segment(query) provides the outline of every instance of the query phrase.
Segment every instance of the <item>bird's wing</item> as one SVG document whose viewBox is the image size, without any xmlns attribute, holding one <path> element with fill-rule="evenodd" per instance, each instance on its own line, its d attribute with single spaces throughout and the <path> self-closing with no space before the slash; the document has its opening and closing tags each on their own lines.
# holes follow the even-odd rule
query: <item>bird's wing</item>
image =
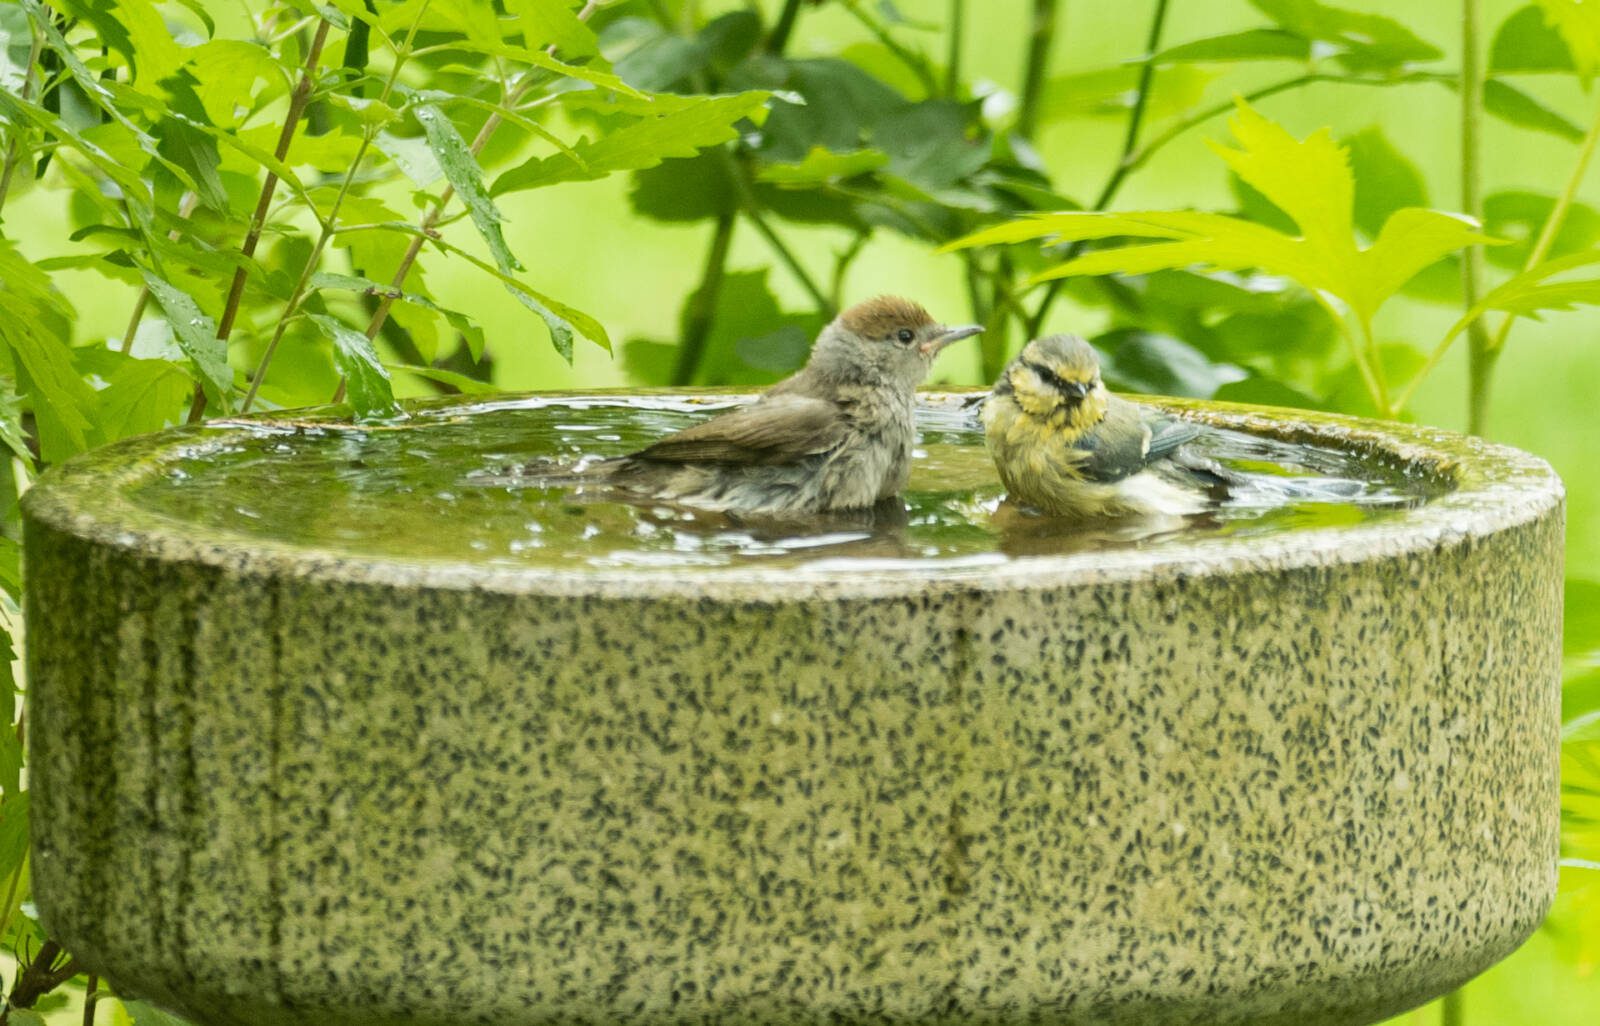
<svg viewBox="0 0 1600 1026">
<path fill-rule="evenodd" d="M 1200 427 L 1189 422 L 1167 417 L 1128 401 L 1112 396 L 1108 405 L 1106 416 L 1098 428 L 1081 439 L 1078 446 L 1085 456 L 1078 468 L 1087 480 L 1105 483 L 1119 481 L 1142 470 L 1153 461 L 1171 455 L 1178 447 L 1200 435 Z"/>
<path fill-rule="evenodd" d="M 1194 422 L 1167 416 L 1145 409 L 1145 421 L 1152 434 L 1147 458 L 1154 460 L 1170 454 L 1186 443 L 1199 437 L 1202 433 L 1202 427 Z"/>
<path fill-rule="evenodd" d="M 841 444 L 849 427 L 837 405 L 823 399 L 791 394 L 770 395 L 750 405 L 729 412 L 669 436 L 633 454 L 634 459 L 679 463 L 718 463 L 760 465 L 782 464 L 825 452 Z"/>
</svg>

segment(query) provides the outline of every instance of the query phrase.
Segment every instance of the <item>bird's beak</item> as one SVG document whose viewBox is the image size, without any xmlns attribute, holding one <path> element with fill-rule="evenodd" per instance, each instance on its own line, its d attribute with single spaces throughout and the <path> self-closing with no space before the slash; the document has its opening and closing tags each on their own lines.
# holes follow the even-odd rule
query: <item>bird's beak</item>
<svg viewBox="0 0 1600 1026">
<path fill-rule="evenodd" d="M 1087 396 L 1093 389 L 1093 383 L 1089 382 L 1076 381 L 1066 384 L 1066 391 L 1074 397 L 1081 399 Z"/>
<path fill-rule="evenodd" d="M 943 329 L 942 333 L 923 343 L 919 347 L 920 352 L 926 357 L 931 357 L 950 344 L 978 334 L 984 330 L 981 325 L 965 325 Z"/>
</svg>

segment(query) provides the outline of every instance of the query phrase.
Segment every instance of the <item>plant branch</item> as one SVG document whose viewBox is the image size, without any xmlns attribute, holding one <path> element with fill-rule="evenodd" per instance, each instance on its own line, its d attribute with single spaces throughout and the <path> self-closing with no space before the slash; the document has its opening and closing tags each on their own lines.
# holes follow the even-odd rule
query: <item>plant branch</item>
<svg viewBox="0 0 1600 1026">
<path fill-rule="evenodd" d="M 960 82 L 960 70 L 965 22 L 965 0 L 950 0 L 949 30 L 943 96 L 952 99 L 956 97 Z"/>
<path fill-rule="evenodd" d="M 1037 127 L 1039 101 L 1047 75 L 1050 56 L 1058 19 L 1058 0 L 1034 0 L 1032 19 L 1030 25 L 1023 81 L 1020 94 L 1017 129 L 1020 134 L 1031 139 Z"/>
<path fill-rule="evenodd" d="M 1523 271 L 1531 270 L 1547 257 L 1571 207 L 1600 139 L 1600 104 L 1596 110 L 1571 173 L 1560 195 L 1548 215 L 1523 267 Z M 1442 360 L 1461 333 L 1463 325 L 1457 324 L 1433 349 L 1421 367 L 1397 397 L 1395 403 L 1395 412 L 1403 410 L 1424 381 Z M 1491 354 L 1496 357 L 1505 344 L 1517 315 L 1508 312 L 1489 343 Z"/>
<path fill-rule="evenodd" d="M 725 278 L 725 266 L 736 220 L 732 211 L 719 215 L 707 255 L 701 282 L 688 300 L 678 358 L 672 374 L 671 384 L 679 386 L 690 384 L 698 371 L 714 324 L 718 301 Z"/>
<path fill-rule="evenodd" d="M 314 85 L 314 78 L 331 25 L 326 19 L 321 19 L 307 54 L 300 79 L 294 89 L 274 153 L 275 158 L 282 163 L 286 158 L 300 120 L 309 101 Z M 241 249 L 242 255 L 247 258 L 253 257 L 264 228 L 278 181 L 277 174 L 269 169 Z M 242 300 L 247 274 L 246 263 L 241 263 L 234 273 L 218 329 L 217 338 L 225 342 L 230 338 Z M 187 421 L 194 424 L 203 417 L 207 403 L 204 390 L 197 385 Z"/>
<path fill-rule="evenodd" d="M 12 126 L 3 165 L 0 169 L 0 211 L 2 211 L 12 183 L 15 170 L 21 159 L 20 147 L 23 127 L 19 124 Z M 24 69 L 24 79 L 19 98 L 25 102 L 30 101 L 33 85 L 33 71 L 42 53 L 44 37 L 38 26 L 29 19 L 32 40 L 28 59 Z"/>
<path fill-rule="evenodd" d="M 82 1026 L 94 1026 L 96 1009 L 99 1000 L 98 981 L 97 975 L 91 973 L 87 975 L 86 988 L 82 1021 Z"/>
<path fill-rule="evenodd" d="M 812 298 L 817 308 L 828 321 L 837 314 L 832 302 L 811 277 L 795 255 L 761 214 L 760 205 L 748 177 L 748 170 L 727 148 L 718 148 L 718 152 L 723 160 L 733 183 L 745 216 L 763 237 L 800 285 Z"/>
<path fill-rule="evenodd" d="M 780 56 L 786 48 L 796 24 L 802 0 L 785 0 L 785 3 L 764 46 L 766 53 Z"/>
<path fill-rule="evenodd" d="M 886 28 L 861 9 L 859 0 L 838 0 L 842 5 L 887 49 L 907 67 L 917 78 L 929 97 L 938 95 L 939 86 L 924 57 L 901 44 Z M 1055 0 L 1040 0 L 1053 6 Z"/>
<path fill-rule="evenodd" d="M 1461 145 L 1461 203 L 1463 212 L 1482 223 L 1481 178 L 1481 118 L 1483 87 L 1479 49 L 1479 0 L 1462 0 L 1462 63 L 1460 75 Z M 1477 318 L 1468 326 L 1469 356 L 1468 428 L 1472 434 L 1482 434 L 1486 423 L 1490 383 L 1495 355 L 1490 349 L 1488 334 L 1481 318 Z M 1463 254 L 1462 265 L 1463 304 L 1468 311 L 1476 306 L 1480 296 L 1482 273 L 1482 251 L 1476 247 L 1468 247 Z"/>
<path fill-rule="evenodd" d="M 1152 88 L 1154 69 L 1154 56 L 1158 50 L 1170 0 L 1156 0 L 1147 37 L 1145 51 L 1120 156 L 1091 209 L 1095 211 L 1105 211 L 1131 170 L 1130 159 L 1136 148 Z M 1025 332 L 1031 338 L 1039 333 L 1051 307 L 1064 286 L 1064 279 L 1056 279 L 1050 283 L 1032 316 L 1024 321 Z M 1069 261 L 1080 253 L 1084 245 L 1080 240 L 1069 248 L 1063 260 Z"/>
<path fill-rule="evenodd" d="M 1361 341 L 1365 349 L 1370 368 L 1368 383 L 1375 406 L 1380 415 L 1385 418 L 1392 418 L 1395 412 L 1390 400 L 1386 375 L 1382 363 L 1382 355 L 1376 343 L 1369 319 L 1359 316 L 1361 331 Z"/>
<path fill-rule="evenodd" d="M 419 223 L 419 232 L 414 235 L 391 280 L 391 290 L 380 299 L 377 309 L 373 313 L 365 332 L 368 339 L 375 339 L 381 330 L 400 291 L 426 240 L 436 227 L 447 205 L 455 195 L 454 187 L 447 184 L 442 190 L 437 201 Z M 499 113 L 492 113 L 469 145 L 469 151 L 476 158 L 504 119 Z M 507 90 L 501 106 L 512 110 L 531 86 L 532 79 L 525 77 L 517 85 Z M 582 21 L 588 21 L 599 7 L 599 0 L 589 0 L 576 16 Z M 342 377 L 332 401 L 342 401 L 346 384 Z M 547 54 L 554 55 L 556 48 L 553 44 L 545 49 Z"/>
<path fill-rule="evenodd" d="M 844 251 L 836 254 L 829 292 L 832 305 L 836 308 L 842 307 L 845 291 L 845 278 L 850 267 L 862 251 L 870 238 L 870 231 L 858 231 Z"/>
<path fill-rule="evenodd" d="M 80 970 L 79 962 L 69 956 L 58 962 L 65 954 L 58 943 L 47 939 L 41 946 L 35 957 L 24 964 L 0 1014 L 0 1026 L 9 1021 L 9 1012 L 13 1009 L 31 1009 L 41 997 L 77 975 Z"/>
</svg>

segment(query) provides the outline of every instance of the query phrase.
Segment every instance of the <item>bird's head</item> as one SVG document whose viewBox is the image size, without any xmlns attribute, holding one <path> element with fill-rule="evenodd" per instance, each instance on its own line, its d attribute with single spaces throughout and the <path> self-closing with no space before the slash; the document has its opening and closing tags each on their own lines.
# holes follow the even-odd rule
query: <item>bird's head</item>
<svg viewBox="0 0 1600 1026">
<path fill-rule="evenodd" d="M 841 380 L 882 381 L 913 387 L 925 379 L 935 356 L 949 344 L 979 333 L 983 328 L 976 325 L 948 327 L 935 321 L 921 305 L 899 297 L 881 296 L 848 308 L 824 329 L 811 356 L 811 366 L 830 377 Z"/>
<path fill-rule="evenodd" d="M 997 394 L 1010 396 L 1027 414 L 1053 420 L 1068 428 L 1081 431 L 1093 426 L 1105 416 L 1109 395 L 1101 379 L 1099 360 L 1095 350 L 1079 336 L 1060 334 L 1031 340 L 1006 368 L 995 388 Z"/>
</svg>

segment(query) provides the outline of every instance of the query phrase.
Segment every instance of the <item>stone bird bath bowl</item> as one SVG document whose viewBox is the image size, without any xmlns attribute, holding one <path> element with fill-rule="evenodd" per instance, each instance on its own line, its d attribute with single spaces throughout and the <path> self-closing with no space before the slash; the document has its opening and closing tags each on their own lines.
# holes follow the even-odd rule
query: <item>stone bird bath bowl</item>
<svg viewBox="0 0 1600 1026">
<path fill-rule="evenodd" d="M 174 461 L 221 451 L 253 429 L 223 426 L 139 438 L 79 458 L 44 477 L 25 499 L 35 893 L 47 929 L 95 973 L 207 1026 L 533 1024 L 1354 1024 L 1371 1022 L 1449 990 L 1512 950 L 1539 922 L 1555 889 L 1562 488 L 1548 466 L 1526 454 L 1445 433 L 1331 417 L 1193 403 L 1180 409 L 1204 421 L 1378 456 L 1449 487 L 1431 502 L 1372 522 L 944 566 L 530 569 L 273 542 L 144 508 L 131 493 Z"/>
</svg>

